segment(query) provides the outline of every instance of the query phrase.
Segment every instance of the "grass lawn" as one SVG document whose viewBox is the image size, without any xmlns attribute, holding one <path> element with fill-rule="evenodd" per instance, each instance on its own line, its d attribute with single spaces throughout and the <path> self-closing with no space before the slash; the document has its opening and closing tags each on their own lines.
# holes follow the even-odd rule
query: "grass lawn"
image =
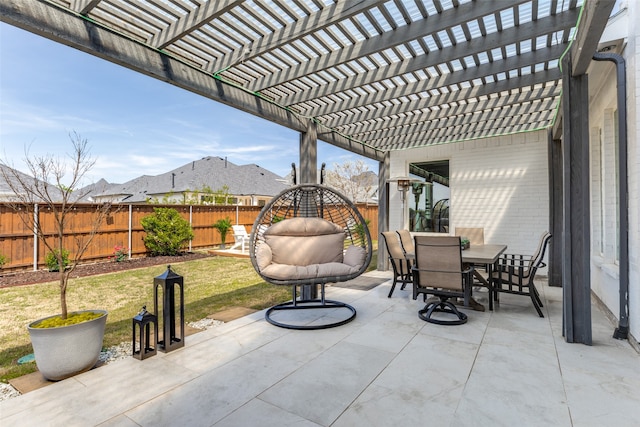
<svg viewBox="0 0 640 427">
<path fill-rule="evenodd" d="M 202 319 L 216 312 L 233 307 L 242 307 L 260 310 L 290 299 L 291 287 L 266 284 L 256 273 L 249 259 L 221 257 L 209 257 L 196 260 L 172 264 L 171 270 L 184 277 L 185 323 Z M 69 311 L 92 309 L 103 309 L 109 311 L 103 345 L 107 347 L 131 341 L 132 319 L 144 305 L 153 311 L 153 279 L 165 272 L 167 266 L 156 266 L 101 275 L 71 279 L 67 293 Z M 0 289 L 0 381 L 5 382 L 11 379 L 36 371 L 35 363 L 17 365 L 17 359 L 33 352 L 26 326 L 34 320 L 59 313 L 59 290 L 57 282 L 40 284 L 5 288 Z M 375 250 L 370 269 L 375 269 L 377 252 Z"/>
</svg>

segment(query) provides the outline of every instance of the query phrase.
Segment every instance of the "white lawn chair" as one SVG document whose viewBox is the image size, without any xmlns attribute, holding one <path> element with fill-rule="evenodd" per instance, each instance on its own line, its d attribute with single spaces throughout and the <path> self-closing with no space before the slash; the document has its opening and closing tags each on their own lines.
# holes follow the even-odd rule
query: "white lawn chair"
<svg viewBox="0 0 640 427">
<path fill-rule="evenodd" d="M 249 244 L 249 235 L 243 225 L 234 225 L 232 226 L 234 241 L 234 245 L 229 249 L 235 249 L 239 247 L 241 248 L 242 253 L 244 253 Z"/>
</svg>

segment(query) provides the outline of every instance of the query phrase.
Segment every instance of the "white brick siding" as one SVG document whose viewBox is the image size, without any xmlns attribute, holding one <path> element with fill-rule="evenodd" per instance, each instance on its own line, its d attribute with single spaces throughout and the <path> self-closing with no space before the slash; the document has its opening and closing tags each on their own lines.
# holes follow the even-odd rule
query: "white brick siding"
<svg viewBox="0 0 640 427">
<path fill-rule="evenodd" d="M 450 163 L 450 232 L 454 233 L 455 227 L 484 227 L 485 243 L 503 243 L 508 245 L 508 251 L 531 254 L 536 248 L 542 233 L 549 229 L 549 209 L 547 135 L 546 130 L 525 134 L 517 134 L 508 136 L 456 143 L 391 153 L 390 176 L 408 175 L 409 162 L 448 159 Z M 390 229 L 400 228 L 402 223 L 400 219 L 401 207 L 398 193 L 392 184 L 390 191 Z"/>
</svg>

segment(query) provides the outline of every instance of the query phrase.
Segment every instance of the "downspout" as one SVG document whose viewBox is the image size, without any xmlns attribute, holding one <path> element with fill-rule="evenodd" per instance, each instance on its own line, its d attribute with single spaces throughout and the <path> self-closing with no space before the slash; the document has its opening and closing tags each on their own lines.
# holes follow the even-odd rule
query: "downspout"
<svg viewBox="0 0 640 427">
<path fill-rule="evenodd" d="M 619 275 L 619 293 L 620 315 L 619 324 L 612 336 L 617 339 L 627 339 L 629 330 L 629 304 L 628 300 L 629 288 L 629 262 L 628 239 L 628 211 L 627 146 L 627 117 L 626 94 L 626 70 L 624 58 L 620 54 L 610 53 L 602 53 L 596 52 L 592 59 L 596 61 L 611 61 L 615 63 L 617 72 L 617 96 L 618 118 L 619 150 L 618 156 L 619 170 L 619 183 L 620 223 L 619 242 L 620 246 Z"/>
</svg>

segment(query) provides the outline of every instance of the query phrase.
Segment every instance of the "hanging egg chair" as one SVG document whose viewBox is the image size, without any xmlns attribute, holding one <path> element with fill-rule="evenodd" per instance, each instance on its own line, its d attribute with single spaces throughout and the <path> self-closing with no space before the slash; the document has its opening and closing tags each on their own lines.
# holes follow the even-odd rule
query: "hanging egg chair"
<svg viewBox="0 0 640 427">
<path fill-rule="evenodd" d="M 249 244 L 250 259 L 255 270 L 266 282 L 280 286 L 292 286 L 292 300 L 270 307 L 265 314 L 266 321 L 277 326 L 292 329 L 323 329 L 343 325 L 355 319 L 356 309 L 346 303 L 325 299 L 325 284 L 343 282 L 356 278 L 366 270 L 372 258 L 372 242 L 366 222 L 353 203 L 335 190 L 323 185 L 311 184 L 300 184 L 285 190 L 271 200 L 262 210 L 254 222 Z M 302 316 L 303 312 L 310 314 L 312 309 L 317 316 Z"/>
</svg>

